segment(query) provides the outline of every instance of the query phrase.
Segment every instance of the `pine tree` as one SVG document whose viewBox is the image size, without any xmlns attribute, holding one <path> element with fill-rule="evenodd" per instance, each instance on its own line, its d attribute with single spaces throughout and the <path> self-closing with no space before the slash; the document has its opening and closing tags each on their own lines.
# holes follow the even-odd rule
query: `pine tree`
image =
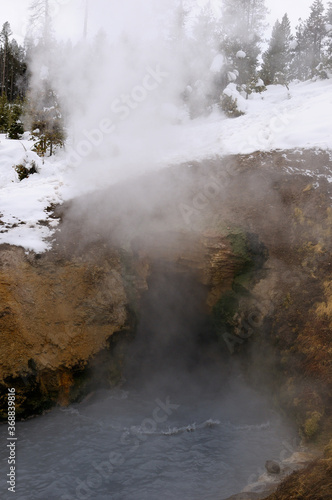
<svg viewBox="0 0 332 500">
<path fill-rule="evenodd" d="M 36 142 L 34 150 L 42 157 L 48 154 L 52 156 L 58 147 L 63 147 L 65 138 L 63 120 L 57 94 L 53 91 L 46 78 L 41 87 L 38 88 L 38 92 L 31 90 L 28 96 L 26 113 L 25 118 L 26 128 L 30 129 Z"/>
<path fill-rule="evenodd" d="M 50 9 L 51 0 L 34 0 L 29 8 L 31 12 L 30 21 L 30 29 L 35 38 L 39 40 L 39 43 L 43 45 L 44 47 L 48 47 L 52 45 L 53 35 L 53 31 L 51 18 Z"/>
<path fill-rule="evenodd" d="M 324 14 L 324 6 L 321 0 L 315 0 L 311 7 L 309 18 L 305 22 L 301 22 L 297 28 L 296 38 L 297 44 L 295 52 L 294 62 L 292 66 L 292 72 L 295 78 L 306 80 L 315 76 L 322 60 L 323 48 L 323 41 L 326 35 L 326 18 Z"/>
<path fill-rule="evenodd" d="M 332 72 L 332 2 L 328 2 L 328 8 L 326 14 L 326 35 L 323 41 L 323 57 L 322 55 L 323 68 L 327 75 Z"/>
<path fill-rule="evenodd" d="M 18 97 L 24 97 L 26 87 L 27 67 L 25 50 L 17 44 L 16 40 L 10 38 L 12 33 L 11 30 L 10 25 L 7 21 L 3 26 L 2 30 L 0 33 L 0 75 L 1 95 L 6 95 L 9 102 L 13 102 Z"/>
<path fill-rule="evenodd" d="M 311 7 L 311 11 L 310 15 L 306 24 L 306 29 L 304 35 L 307 39 L 308 47 L 308 62 L 311 72 L 311 76 L 314 76 L 316 68 L 321 61 L 322 50 L 323 44 L 323 39 L 326 33 L 326 19 L 324 15 L 324 6 L 321 0 L 315 0 Z"/>
<path fill-rule="evenodd" d="M 14 103 L 10 105 L 9 119 L 8 134 L 9 139 L 20 139 L 24 132 L 24 128 L 23 124 L 21 120 L 21 116 L 23 112 L 23 105 L 22 101 L 18 98 Z"/>
<path fill-rule="evenodd" d="M 10 43 L 9 59 L 8 64 L 8 70 L 9 74 L 8 83 L 8 87 L 7 91 L 8 99 L 12 102 L 18 99 L 23 99 L 26 93 L 28 85 L 28 80 L 27 63 L 26 54 L 23 48 L 19 45 L 14 38 Z"/>
<path fill-rule="evenodd" d="M 292 57 L 292 53 L 291 44 L 293 39 L 291 32 L 290 22 L 286 13 L 282 19 L 281 23 L 277 20 L 273 28 L 272 34 L 268 50 L 263 55 L 263 63 L 260 75 L 266 85 L 277 83 L 288 85 L 290 73 L 290 65 Z"/>
<path fill-rule="evenodd" d="M 6 94 L 4 93 L 0 98 L 0 133 L 7 133 L 8 131 L 9 124 L 10 118 L 10 113 L 9 106 Z"/>
<path fill-rule="evenodd" d="M 30 45 L 30 54 L 35 61 L 31 78 L 24 120 L 27 129 L 31 131 L 36 143 L 34 149 L 40 156 L 53 155 L 56 148 L 64 145 L 65 136 L 63 119 L 58 96 L 51 83 L 52 79 L 52 64 L 56 51 L 56 43 L 53 36 L 52 22 L 50 14 L 50 10 L 51 0 L 34 0 L 30 8 L 32 12 L 30 20 L 31 31 L 35 30 L 35 43 Z"/>
<path fill-rule="evenodd" d="M 329 4 L 328 5 L 326 15 L 326 20 L 328 24 L 332 26 L 332 3 L 331 1 L 327 3 Z"/>
<path fill-rule="evenodd" d="M 1 50 L 2 54 L 1 61 L 1 94 L 7 94 L 8 82 L 8 67 L 9 45 L 10 47 L 9 40 L 12 33 L 9 22 L 5 22 L 3 26 L 2 30 L 0 34 Z"/>
<path fill-rule="evenodd" d="M 181 94 L 181 97 L 185 104 L 185 108 L 191 118 L 210 112 L 213 104 L 219 102 L 220 96 L 220 91 L 215 94 L 214 79 L 216 75 L 210 70 L 211 64 L 216 54 L 216 20 L 213 14 L 211 7 L 207 5 L 198 11 L 196 2 L 179 0 L 177 4 L 171 24 L 170 35 L 171 50 L 178 51 L 180 47 L 181 64 L 180 64 L 182 75 L 186 85 Z M 195 15 L 191 17 L 192 9 L 195 9 Z"/>
<path fill-rule="evenodd" d="M 258 56 L 260 52 L 260 45 L 265 27 L 264 22 L 267 11 L 264 0 L 225 0 L 223 8 L 222 25 L 222 33 L 221 50 L 225 55 L 231 68 L 239 73 L 237 84 L 246 86 L 255 78 L 258 64 Z"/>
<path fill-rule="evenodd" d="M 216 20 L 210 6 L 206 5 L 197 17 L 193 26 L 191 36 L 187 43 L 188 47 L 189 63 L 188 68 L 190 78 L 188 82 L 192 90 L 188 100 L 190 113 L 192 118 L 201 114 L 211 111 L 211 106 L 219 102 L 220 96 L 220 81 L 220 72 L 211 71 L 211 66 L 216 55 Z"/>
<path fill-rule="evenodd" d="M 296 29 L 294 55 L 291 65 L 290 69 L 291 79 L 296 79 L 304 81 L 309 78 L 309 74 L 308 67 L 306 63 L 307 44 L 305 36 L 305 22 L 300 19 L 300 21 Z"/>
</svg>

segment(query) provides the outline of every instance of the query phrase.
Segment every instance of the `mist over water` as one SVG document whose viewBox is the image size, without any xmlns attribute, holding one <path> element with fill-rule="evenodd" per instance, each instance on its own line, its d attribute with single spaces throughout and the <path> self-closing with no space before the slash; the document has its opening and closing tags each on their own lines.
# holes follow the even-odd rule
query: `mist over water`
<svg viewBox="0 0 332 500">
<path fill-rule="evenodd" d="M 57 410 L 46 416 L 17 425 L 20 441 L 18 464 L 19 474 L 16 497 L 20 500 L 69 499 L 167 500 L 222 499 L 240 490 L 260 473 L 267 457 L 278 458 L 285 448 L 281 441 L 291 438 L 278 417 L 266 409 L 265 403 L 257 394 L 236 384 L 223 390 L 223 397 L 217 399 L 208 394 L 195 398 L 188 398 L 185 386 L 182 398 L 178 391 L 176 399 L 171 396 L 167 397 L 160 391 L 159 398 L 151 399 L 143 392 L 116 390 L 96 394 L 94 399 L 67 409 Z M 156 416 L 160 422 L 154 424 Z"/>
<path fill-rule="evenodd" d="M 199 500 L 203 499 L 220 500 L 238 492 L 262 473 L 266 459 L 277 459 L 290 453 L 294 433 L 273 410 L 271 402 L 248 385 L 234 358 L 219 348 L 210 332 L 203 305 L 206 290 L 198 285 L 190 275 L 175 273 L 173 268 L 157 266 L 151 276 L 148 291 L 143 298 L 136 338 L 126 351 L 125 382 L 121 388 L 110 390 L 97 390 L 82 402 L 63 409 L 57 409 L 42 417 L 18 424 L 19 447 L 18 460 L 19 477 L 16 497 L 20 500 L 67 500 L 71 499 L 122 500 Z"/>
</svg>

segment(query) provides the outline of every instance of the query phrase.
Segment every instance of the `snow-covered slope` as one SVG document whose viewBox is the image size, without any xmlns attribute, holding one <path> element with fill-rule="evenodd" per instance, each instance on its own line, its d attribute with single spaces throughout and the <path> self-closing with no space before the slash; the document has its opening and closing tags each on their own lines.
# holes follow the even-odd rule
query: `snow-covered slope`
<svg viewBox="0 0 332 500">
<path fill-rule="evenodd" d="M 201 159 L 211 156 L 244 153 L 251 153 L 258 150 L 265 151 L 278 149 L 311 148 L 332 149 L 332 80 L 315 82 L 291 83 L 289 91 L 283 86 L 270 86 L 265 93 L 252 95 L 247 103 L 247 114 L 232 120 L 216 111 L 208 118 L 202 118 L 169 126 L 169 150 L 161 155 L 158 166 L 162 168 L 168 164 Z M 8 243 L 21 246 L 29 250 L 41 252 L 51 247 L 53 234 L 58 222 L 50 218 L 46 208 L 80 194 L 81 187 L 75 186 L 75 176 L 69 161 L 63 153 L 43 162 L 31 150 L 33 142 L 26 140 L 18 141 L 8 140 L 1 134 L 0 139 L 0 243 Z M 22 163 L 23 160 L 36 162 L 39 172 L 20 182 L 13 166 Z M 90 183 L 84 190 L 92 190 L 95 186 Z"/>
<path fill-rule="evenodd" d="M 200 158 L 216 154 L 222 155 L 244 153 L 251 153 L 258 150 L 265 151 L 280 149 L 305 148 L 332 148 L 332 80 L 325 81 L 292 83 L 289 91 L 284 87 L 279 85 L 269 86 L 266 92 L 252 95 L 247 102 L 247 111 L 245 115 L 234 119 L 221 118 L 219 113 L 212 114 L 207 120 L 198 119 L 191 122 L 185 127 L 179 127 L 179 137 L 177 148 L 169 156 L 174 160 L 188 160 L 190 155 Z"/>
<path fill-rule="evenodd" d="M 59 223 L 55 220 L 49 220 L 49 213 L 45 210 L 53 204 L 61 203 L 61 189 L 63 185 L 63 172 L 66 168 L 60 161 L 47 159 L 44 164 L 38 156 L 30 150 L 35 144 L 31 141 L 7 140 L 3 134 L 0 137 L 0 243 L 7 243 L 20 246 L 39 253 L 50 247 L 50 243 L 44 240 L 52 235 L 52 229 Z M 37 167 L 38 173 L 20 181 L 14 166 L 26 163 L 28 167 L 33 160 Z"/>
</svg>

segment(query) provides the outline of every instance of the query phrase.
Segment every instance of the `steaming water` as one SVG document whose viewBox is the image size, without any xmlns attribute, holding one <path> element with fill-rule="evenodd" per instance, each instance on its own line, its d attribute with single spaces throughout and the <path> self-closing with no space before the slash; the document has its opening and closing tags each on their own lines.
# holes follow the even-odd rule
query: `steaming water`
<svg viewBox="0 0 332 500">
<path fill-rule="evenodd" d="M 261 395 L 248 386 L 234 358 L 227 352 L 221 355 L 218 344 L 199 341 L 201 333 L 207 334 L 207 327 L 199 311 L 202 300 L 202 290 L 188 278 L 167 272 L 159 273 L 149 282 L 149 291 L 141 302 L 141 318 L 135 341 L 126 353 L 125 390 L 98 390 L 83 402 L 64 409 L 56 409 L 47 415 L 17 424 L 17 500 L 208 500 L 221 500 L 239 491 L 259 476 L 267 459 L 276 459 L 290 453 L 293 433 L 273 410 L 267 396 Z M 4 479 L 8 469 L 5 446 L 1 446 L 0 453 L 2 473 L 0 488 L 5 491 Z M 5 435 L 6 427 L 1 427 L 0 432 Z M 262 384 L 266 379 L 266 374 L 262 374 Z"/>
<path fill-rule="evenodd" d="M 128 391 L 117 390 L 101 391 L 85 402 L 63 409 L 57 409 L 44 416 L 18 424 L 17 465 L 18 474 L 16 500 L 28 500 L 94 499 L 99 500 L 162 500 L 171 499 L 196 500 L 207 499 L 220 500 L 241 490 L 248 482 L 258 476 L 266 459 L 278 458 L 291 436 L 277 415 L 266 408 L 266 401 L 241 383 L 226 390 L 197 395 L 185 390 L 181 393 L 149 393 L 148 397 L 136 390 Z M 1 449 L 1 491 L 5 491 L 4 478 L 7 467 L 4 445 Z M 173 407 L 156 411 L 166 403 L 168 398 Z M 1 498 L 13 498 L 9 493 Z"/>
</svg>

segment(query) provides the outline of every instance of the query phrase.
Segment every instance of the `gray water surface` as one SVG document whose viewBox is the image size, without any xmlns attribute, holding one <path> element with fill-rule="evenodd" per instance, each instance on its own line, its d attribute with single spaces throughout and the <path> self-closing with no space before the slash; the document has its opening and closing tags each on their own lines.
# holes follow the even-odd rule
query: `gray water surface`
<svg viewBox="0 0 332 500">
<path fill-rule="evenodd" d="M 257 478 L 267 459 L 278 459 L 281 452 L 285 453 L 285 443 L 291 442 L 293 435 L 277 414 L 268 408 L 266 400 L 256 392 L 241 383 L 235 383 L 229 388 L 204 394 L 188 391 L 158 394 L 158 390 L 148 394 L 136 390 L 128 391 L 119 390 L 99 391 L 86 401 L 65 409 L 56 409 L 47 415 L 17 424 L 17 471 L 17 491 L 15 495 L 8 492 L 0 498 L 14 498 L 18 500 L 67 500 L 71 499 L 122 500 L 202 500 L 220 500 L 240 491 L 248 482 Z M 6 491 L 5 476 L 7 470 L 5 446 L 1 446 L 1 492 Z M 1 430 L 3 437 L 6 430 L 4 426 Z"/>
</svg>

